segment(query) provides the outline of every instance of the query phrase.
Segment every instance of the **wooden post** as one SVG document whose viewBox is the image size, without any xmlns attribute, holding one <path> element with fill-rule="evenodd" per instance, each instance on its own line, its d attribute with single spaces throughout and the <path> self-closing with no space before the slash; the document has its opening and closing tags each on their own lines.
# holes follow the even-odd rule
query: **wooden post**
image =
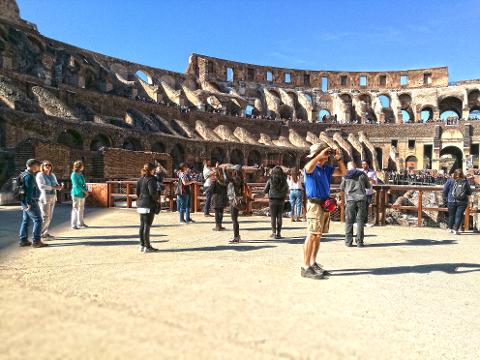
<svg viewBox="0 0 480 360">
<path fill-rule="evenodd" d="M 382 190 L 379 188 L 377 188 L 375 193 L 374 212 L 375 220 L 374 218 L 374 223 L 377 227 L 380 223 L 380 213 L 379 208 L 380 210 L 380 195 Z"/>
<path fill-rule="evenodd" d="M 199 206 L 199 199 L 200 187 L 198 183 L 194 183 L 193 186 L 193 212 L 198 212 Z"/>
<path fill-rule="evenodd" d="M 340 194 L 341 203 L 340 206 L 340 219 L 341 223 L 344 223 L 345 221 L 345 193 L 342 191 Z"/>
<path fill-rule="evenodd" d="M 387 202 L 386 200 L 388 195 L 388 191 L 387 188 L 382 188 L 380 198 L 380 206 L 381 216 L 380 225 L 383 226 L 385 225 L 386 211 L 386 206 Z"/>
<path fill-rule="evenodd" d="M 169 205 L 169 209 L 172 213 L 174 210 L 174 191 L 172 190 L 173 186 L 173 182 L 169 182 L 168 185 L 168 189 Z"/>
<path fill-rule="evenodd" d="M 470 204 L 468 204 L 465 211 L 464 226 L 464 231 L 468 231 L 470 226 Z"/>
<path fill-rule="evenodd" d="M 127 208 L 131 208 L 132 207 L 132 203 L 130 195 L 131 191 L 131 183 L 127 183 L 126 186 L 126 198 Z"/>
<path fill-rule="evenodd" d="M 253 201 L 251 198 L 251 189 L 249 185 L 247 184 L 246 183 L 244 190 L 244 200 L 246 203 L 246 214 L 251 215 L 253 212 Z"/>
<path fill-rule="evenodd" d="M 112 195 L 113 189 L 113 185 L 112 183 L 108 183 L 107 186 L 107 194 L 108 198 L 107 201 L 108 207 L 113 207 L 113 203 L 111 193 Z"/>
<path fill-rule="evenodd" d="M 424 191 L 420 190 L 418 192 L 418 200 L 417 219 L 417 227 L 421 227 L 422 225 L 423 206 L 423 192 Z"/>
</svg>

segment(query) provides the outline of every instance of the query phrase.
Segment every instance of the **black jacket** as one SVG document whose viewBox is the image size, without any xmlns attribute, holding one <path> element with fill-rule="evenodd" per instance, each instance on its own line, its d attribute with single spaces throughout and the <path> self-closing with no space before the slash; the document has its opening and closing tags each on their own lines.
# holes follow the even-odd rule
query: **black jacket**
<svg viewBox="0 0 480 360">
<path fill-rule="evenodd" d="M 285 200 L 289 190 L 287 181 L 285 176 L 283 176 L 277 181 L 272 181 L 272 177 L 268 180 L 264 190 L 264 194 L 268 194 L 269 199 L 276 200 Z"/>
<path fill-rule="evenodd" d="M 218 181 L 214 181 L 212 185 L 210 186 L 209 191 L 210 191 L 212 195 L 211 204 L 212 208 L 216 209 L 219 208 L 224 208 L 228 206 L 228 202 L 229 200 L 227 194 L 227 185 L 226 183 L 222 183 Z"/>
<path fill-rule="evenodd" d="M 138 179 L 136 189 L 137 199 L 136 203 L 138 208 L 144 208 L 155 209 L 159 196 L 157 189 L 157 179 L 153 176 L 143 176 Z"/>
</svg>

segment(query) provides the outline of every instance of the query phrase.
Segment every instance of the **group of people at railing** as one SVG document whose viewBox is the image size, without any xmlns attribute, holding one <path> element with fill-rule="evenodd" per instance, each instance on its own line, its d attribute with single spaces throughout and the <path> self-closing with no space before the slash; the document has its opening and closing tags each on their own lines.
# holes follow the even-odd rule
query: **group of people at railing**
<svg viewBox="0 0 480 360">
<path fill-rule="evenodd" d="M 271 170 L 263 191 L 268 200 L 271 223 L 271 238 L 282 239 L 282 224 L 285 202 L 288 196 L 291 206 L 291 222 L 301 221 L 305 213 L 307 234 L 304 246 L 304 265 L 301 270 L 302 277 L 318 279 L 323 278 L 329 274 L 316 262 L 321 236 L 328 231 L 331 213 L 337 209 L 337 201 L 331 194 L 332 175 L 342 176 L 341 186 L 345 223 L 345 246 L 353 246 L 353 227 L 356 222 L 356 247 L 364 247 L 364 229 L 368 221 L 368 209 L 373 197 L 373 188 L 378 182 L 375 171 L 371 170 L 368 163 L 364 160 L 359 170 L 352 161 L 344 165 L 341 149 L 334 150 L 323 142 L 311 146 L 307 162 L 302 172 L 297 169 L 287 172 L 280 166 L 276 166 Z M 43 240 L 55 239 L 48 231 L 53 215 L 56 193 L 65 186 L 56 180 L 51 162 L 29 159 L 25 169 L 17 178 L 17 188 L 23 215 L 19 234 L 20 246 L 44 247 L 48 246 Z M 204 215 L 208 217 L 212 208 L 216 217 L 214 231 L 224 231 L 223 218 L 225 209 L 229 207 L 232 223 L 233 237 L 229 242 L 233 244 L 241 242 L 239 216 L 240 212 L 246 210 L 247 202 L 253 198 L 251 191 L 245 180 L 241 165 L 216 164 L 213 168 L 209 161 L 205 161 L 202 175 L 205 198 Z M 157 252 L 150 242 L 150 230 L 155 216 L 161 209 L 160 199 L 164 188 L 164 169 L 147 162 L 141 169 L 141 176 L 136 182 L 135 190 L 137 211 L 140 217 L 139 234 L 141 252 Z M 458 235 L 472 190 L 468 180 L 459 168 L 444 184 L 443 195 L 449 213 L 448 230 Z M 83 174 L 84 166 L 81 161 L 75 161 L 71 175 L 71 193 L 72 203 L 71 226 L 76 230 L 88 227 L 84 221 L 85 198 L 90 195 Z M 196 222 L 190 217 L 191 185 L 199 185 L 187 165 L 183 162 L 176 171 L 175 195 L 180 224 L 187 225 Z M 33 243 L 28 240 L 28 225 L 33 221 Z M 307 199 L 304 213 L 302 209 L 304 195 Z"/>
</svg>

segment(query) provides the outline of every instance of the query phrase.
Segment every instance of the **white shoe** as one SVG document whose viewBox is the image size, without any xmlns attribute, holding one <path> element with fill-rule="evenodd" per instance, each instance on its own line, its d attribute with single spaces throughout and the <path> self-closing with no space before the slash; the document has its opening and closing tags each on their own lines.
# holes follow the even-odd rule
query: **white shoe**
<svg viewBox="0 0 480 360">
<path fill-rule="evenodd" d="M 456 235 L 460 235 L 460 232 L 457 230 L 452 230 L 452 233 Z"/>
</svg>

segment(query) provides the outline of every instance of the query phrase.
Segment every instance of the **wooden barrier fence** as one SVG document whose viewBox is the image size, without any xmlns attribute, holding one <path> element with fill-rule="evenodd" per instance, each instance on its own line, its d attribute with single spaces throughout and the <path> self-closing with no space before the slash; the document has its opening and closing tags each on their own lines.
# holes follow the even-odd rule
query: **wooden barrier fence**
<svg viewBox="0 0 480 360">
<path fill-rule="evenodd" d="M 414 212 L 417 216 L 417 226 L 422 226 L 423 222 L 424 212 L 446 212 L 449 210 L 444 207 L 428 207 L 423 204 L 423 195 L 430 192 L 442 192 L 444 187 L 438 186 L 387 185 L 374 185 L 374 191 L 373 202 L 370 206 L 369 213 L 373 220 L 374 224 L 382 226 L 386 225 L 386 209 L 394 209 L 404 212 Z M 117 200 L 125 200 L 127 208 L 131 208 L 136 197 L 135 191 L 136 185 L 136 181 L 107 181 L 108 195 L 108 207 L 114 207 Z M 268 198 L 264 197 L 263 190 L 266 183 L 247 183 L 245 186 L 244 196 L 247 206 L 244 213 L 249 215 L 253 213 L 255 206 L 259 205 L 264 207 L 268 207 Z M 178 179 L 165 179 L 164 183 L 165 189 L 162 195 L 162 209 L 167 209 L 171 211 L 176 211 L 176 199 L 175 190 Z M 191 190 L 191 212 L 199 212 L 202 204 L 206 201 L 203 192 L 203 185 L 199 183 L 190 184 Z M 409 191 L 413 191 L 418 193 L 418 205 L 396 205 L 390 202 L 390 198 L 397 193 L 405 193 Z M 345 197 L 343 192 L 341 192 L 338 186 L 331 186 L 331 193 L 338 195 L 340 199 L 339 203 L 340 217 L 341 222 L 345 222 Z M 479 208 L 470 201 L 469 205 L 465 210 L 464 228 L 469 230 L 470 224 L 470 215 L 479 213 Z M 480 193 L 480 189 L 472 189 L 476 193 Z"/>
</svg>

